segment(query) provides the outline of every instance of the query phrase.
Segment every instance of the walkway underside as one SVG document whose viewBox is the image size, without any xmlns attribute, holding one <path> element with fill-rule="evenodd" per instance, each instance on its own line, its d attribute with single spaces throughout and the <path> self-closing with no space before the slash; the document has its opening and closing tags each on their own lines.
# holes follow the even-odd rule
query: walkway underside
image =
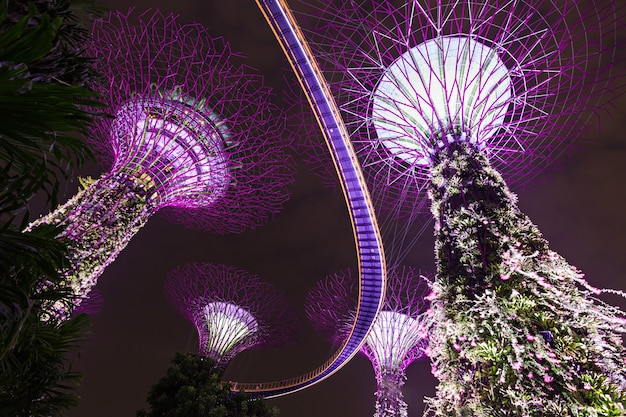
<svg viewBox="0 0 626 417">
<path fill-rule="evenodd" d="M 285 1 L 281 0 L 256 0 L 259 7 L 267 19 L 300 81 L 319 123 L 325 139 L 330 149 L 337 172 L 340 177 L 352 224 L 356 242 L 358 256 L 360 289 L 358 309 L 351 333 L 345 344 L 322 365 L 306 374 L 282 381 L 254 383 L 234 383 L 234 389 L 241 390 L 263 397 L 274 397 L 294 392 L 313 385 L 327 378 L 346 364 L 360 349 L 382 305 L 385 289 L 386 273 L 382 241 L 367 188 L 356 156 L 336 105 L 327 87 L 326 82 L 317 65 Z"/>
</svg>

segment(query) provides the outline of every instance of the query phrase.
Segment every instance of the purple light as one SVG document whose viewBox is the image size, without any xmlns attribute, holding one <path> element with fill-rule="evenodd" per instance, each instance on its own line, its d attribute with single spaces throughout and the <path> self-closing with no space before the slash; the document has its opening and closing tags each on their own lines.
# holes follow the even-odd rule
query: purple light
<svg viewBox="0 0 626 417">
<path fill-rule="evenodd" d="M 397 369 L 401 367 L 413 349 L 417 346 L 425 347 L 424 342 L 426 338 L 426 330 L 423 323 L 418 319 L 405 314 L 392 311 L 383 310 L 379 314 L 366 340 L 367 347 L 364 349 L 371 358 L 372 362 L 379 363 L 382 369 Z"/>
<path fill-rule="evenodd" d="M 72 314 L 88 314 L 90 315 L 100 313 L 102 310 L 104 302 L 104 299 L 100 291 L 96 289 L 92 289 L 86 297 L 82 301 L 78 307 L 73 310 Z"/>
<path fill-rule="evenodd" d="M 405 370 L 415 360 L 424 357 L 427 344 L 427 302 L 424 297 L 428 290 L 425 282 L 412 267 L 399 267 L 389 271 L 387 292 L 383 308 L 376 319 L 361 351 L 371 362 L 375 370 L 378 385 L 375 417 L 407 416 L 407 407 L 402 397 L 401 388 L 406 378 Z M 305 304 L 305 310 L 314 327 L 318 331 L 334 344 L 340 345 L 348 335 L 358 299 L 357 278 L 350 269 L 333 275 L 321 281 L 310 291 Z"/>
<path fill-rule="evenodd" d="M 511 186 L 527 182 L 569 148 L 575 139 L 586 133 L 592 112 L 617 94 L 607 87 L 613 76 L 607 62 L 615 52 L 612 39 L 616 23 L 615 9 L 611 2 L 582 4 L 575 2 L 556 3 L 542 0 L 514 1 L 453 0 L 394 2 L 388 1 L 356 2 L 345 0 L 324 5 L 308 4 L 307 14 L 319 15 L 319 26 L 304 30 L 328 78 L 363 166 L 375 200 L 383 211 L 406 216 L 423 210 L 433 153 L 450 143 L 461 139 L 479 147 Z"/>
<path fill-rule="evenodd" d="M 130 101 L 120 107 L 112 126 L 112 137 L 116 158 L 112 171 L 143 176 L 144 180 L 154 192 L 153 203 L 156 209 L 167 206 L 198 208 L 212 205 L 223 196 L 230 183 L 230 175 L 227 155 L 224 150 L 227 132 L 221 132 L 211 119 L 210 110 L 197 110 L 187 104 L 168 100 L 155 93 L 155 97 Z"/>
<path fill-rule="evenodd" d="M 101 96 L 113 118 L 96 118 L 90 126 L 88 139 L 100 156 L 111 167 L 108 171 L 56 210 L 32 223 L 29 228 L 42 224 L 64 225 L 65 231 L 59 236 L 70 240 L 70 267 L 64 272 L 79 299 L 88 293 L 104 270 L 117 256 L 153 214 L 159 211 L 171 220 L 191 227 L 221 233 L 240 232 L 260 225 L 280 209 L 288 195 L 287 187 L 293 180 L 292 160 L 282 151 L 291 141 L 282 135 L 282 113 L 271 103 L 271 91 L 262 85 L 262 77 L 250 74 L 247 66 L 235 63 L 242 59 L 221 39 L 212 36 L 199 24 L 179 25 L 175 16 L 148 11 L 138 16 L 131 13 L 114 12 L 105 20 L 96 20 L 93 30 L 93 43 L 89 46 L 97 71 L 106 81 L 93 87 Z"/>
<path fill-rule="evenodd" d="M 391 154 L 411 165 L 430 166 L 437 149 L 444 146 L 444 141 L 460 140 L 469 142 L 482 149 L 489 149 L 489 141 L 504 124 L 505 115 L 511 101 L 511 79 L 507 69 L 494 50 L 468 37 L 452 36 L 443 36 L 422 43 L 404 53 L 387 68 L 373 94 L 371 118 L 379 140 Z"/>
<path fill-rule="evenodd" d="M 513 415 L 554 414 L 619 414 L 624 409 L 623 312 L 595 298 L 596 293 L 579 272 L 550 248 L 536 226 L 519 210 L 516 199 L 503 177 L 512 185 L 528 181 L 558 157 L 586 132 L 592 113 L 621 92 L 608 90 L 616 50 L 615 33 L 626 9 L 613 2 L 491 1 L 407 1 L 399 7 L 386 0 L 367 2 L 339 1 L 317 10 L 323 24 L 309 33 L 339 103 L 361 161 L 380 204 L 392 213 L 413 215 L 421 209 L 427 188 L 435 224 L 437 278 L 433 284 L 433 325 L 429 336 L 433 373 L 439 380 L 436 398 L 426 399 L 429 416 L 493 415 L 495 410 L 504 410 Z M 560 336 L 549 341 L 538 336 L 547 331 Z"/>
<path fill-rule="evenodd" d="M 229 266 L 205 263 L 201 264 L 188 264 L 172 270 L 165 281 L 165 290 L 170 302 L 178 308 L 179 312 L 195 325 L 199 338 L 199 353 L 215 360 L 217 366 L 224 368 L 235 355 L 249 348 L 264 346 L 283 346 L 291 341 L 294 337 L 296 327 L 293 313 L 285 300 L 284 295 L 269 284 L 243 270 L 239 270 Z"/>
<path fill-rule="evenodd" d="M 204 354 L 213 358 L 220 358 L 227 354 L 234 346 L 245 338 L 252 338 L 258 330 L 258 325 L 253 315 L 243 308 L 227 302 L 214 302 L 206 305 L 200 314 L 202 317 L 196 320 L 206 326 L 207 337 L 204 346 L 206 350 Z"/>
</svg>

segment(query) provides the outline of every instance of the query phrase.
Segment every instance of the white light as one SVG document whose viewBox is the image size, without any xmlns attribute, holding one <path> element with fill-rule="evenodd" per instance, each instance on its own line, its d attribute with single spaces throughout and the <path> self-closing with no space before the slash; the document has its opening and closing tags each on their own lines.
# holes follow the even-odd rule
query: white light
<svg viewBox="0 0 626 417">
<path fill-rule="evenodd" d="M 463 132 L 467 138 L 482 149 L 486 146 L 486 141 L 502 126 L 508 106 L 511 101 L 512 87 L 508 70 L 495 51 L 479 42 L 467 37 L 453 36 L 442 36 L 425 42 L 407 51 L 388 67 L 374 92 L 372 114 L 373 123 L 379 139 L 395 155 L 412 164 L 430 165 L 430 157 L 441 139 L 449 135 L 457 141 Z"/>
<path fill-rule="evenodd" d="M 225 354 L 235 345 L 246 337 L 257 331 L 258 325 L 254 317 L 246 310 L 234 304 L 223 302 L 215 302 L 206 305 L 204 308 L 204 314 L 205 324 L 208 330 L 207 345 L 207 350 L 221 355 Z"/>
<path fill-rule="evenodd" d="M 409 352 L 416 346 L 422 343 L 425 336 L 420 322 L 416 319 L 404 314 L 392 311 L 382 311 L 379 314 L 366 339 L 366 343 L 376 356 L 377 361 L 380 366 L 386 369 L 398 367 L 406 358 Z"/>
</svg>

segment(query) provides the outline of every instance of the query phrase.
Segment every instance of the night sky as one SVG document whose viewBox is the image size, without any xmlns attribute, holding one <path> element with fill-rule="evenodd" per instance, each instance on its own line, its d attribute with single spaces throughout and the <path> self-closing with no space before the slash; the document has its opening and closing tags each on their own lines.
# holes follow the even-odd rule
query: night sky
<svg viewBox="0 0 626 417">
<path fill-rule="evenodd" d="M 308 290 L 320 279 L 343 268 L 356 266 L 356 255 L 351 227 L 342 195 L 327 188 L 300 162 L 291 198 L 282 212 L 264 226 L 238 235 L 217 235 L 189 230 L 182 226 L 169 223 L 158 215 L 154 216 L 102 276 L 97 287 L 104 299 L 103 310 L 92 317 L 93 326 L 74 367 L 85 374 L 80 393 L 82 400 L 69 417 L 134 416 L 136 410 L 145 406 L 145 398 L 151 385 L 163 376 L 175 352 L 197 352 L 195 328 L 168 305 L 161 284 L 170 269 L 187 262 L 211 262 L 232 265 L 268 280 L 287 293 L 295 305 L 302 306 Z M 579 148 L 558 162 L 558 170 L 541 176 L 523 189 L 513 189 L 519 195 L 519 206 L 540 228 L 551 247 L 584 272 L 592 285 L 626 290 L 626 185 L 626 99 L 622 98 L 613 109 L 601 114 L 601 134 L 595 129 L 587 140 L 578 142 Z M 125 10 L 132 6 L 140 10 L 150 7 L 180 15 L 180 23 L 198 22 L 206 25 L 214 36 L 223 36 L 235 50 L 247 55 L 249 64 L 264 74 L 266 82 L 279 93 L 284 86 L 284 69 L 288 66 L 277 43 L 253 0 L 162 0 L 156 1 L 108 0 L 102 4 L 111 9 Z M 269 401 L 280 408 L 282 417 L 352 417 L 373 415 L 376 384 L 372 367 L 366 358 L 358 356 L 343 369 L 317 386 Z M 267 381 L 295 376 L 312 370 L 328 359 L 334 349 L 313 332 L 309 324 L 303 319 L 302 339 L 295 345 L 286 349 L 243 352 L 226 369 L 225 379 L 237 381 Z M 426 360 L 409 366 L 404 392 L 411 417 L 421 416 L 423 395 L 434 395 L 435 381 Z M 429 224 L 405 263 L 428 272 L 434 272 L 432 224 L 425 218 Z M 616 71 L 626 74 L 626 53 L 622 50 Z M 102 170 L 90 166 L 82 175 L 98 175 Z M 67 185 L 68 198 L 77 190 L 75 181 Z M 605 297 L 608 301 L 626 306 L 622 299 Z M 615 83 L 626 83 L 626 75 Z"/>
</svg>

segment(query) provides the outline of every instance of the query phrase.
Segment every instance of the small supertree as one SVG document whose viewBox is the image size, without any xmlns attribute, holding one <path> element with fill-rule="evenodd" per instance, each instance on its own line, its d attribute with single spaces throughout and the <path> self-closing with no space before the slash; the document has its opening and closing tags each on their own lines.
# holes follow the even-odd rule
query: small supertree
<svg viewBox="0 0 626 417">
<path fill-rule="evenodd" d="M 283 346 L 291 342 L 296 335 L 295 316 L 283 293 L 248 272 L 229 266 L 206 263 L 194 263 L 181 266 L 171 271 L 165 282 L 165 290 L 169 300 L 185 318 L 194 324 L 198 332 L 199 344 L 199 355 L 212 358 L 218 368 L 223 369 L 237 354 L 251 347 L 270 346 Z"/>
<path fill-rule="evenodd" d="M 103 76 L 103 82 L 96 86 L 113 118 L 99 118 L 91 127 L 88 140 L 111 167 L 99 179 L 83 181 L 84 189 L 55 211 L 31 224 L 29 229 L 43 223 L 63 226 L 64 230 L 59 237 L 69 241 L 71 252 L 69 266 L 65 272 L 79 299 L 86 294 L 106 268 L 154 213 L 162 209 L 168 218 L 192 227 L 221 233 L 236 232 L 259 225 L 279 209 L 287 197 L 286 186 L 292 182 L 291 160 L 282 151 L 288 140 L 281 137 L 282 116 L 272 104 L 270 90 L 262 85 L 262 77 L 250 74 L 247 67 L 234 62 L 240 59 L 221 38 L 213 38 L 205 28 L 197 24 L 179 25 L 175 16 L 150 11 L 137 16 L 132 13 L 113 12 L 107 20 L 97 20 L 94 25 L 90 52 L 95 60 L 97 72 Z"/>
<path fill-rule="evenodd" d="M 435 221 L 437 276 L 434 285 L 434 326 L 429 338 L 435 376 L 440 380 L 436 398 L 430 400 L 430 413 L 439 416 L 566 416 L 624 415 L 626 411 L 626 369 L 621 335 L 626 332 L 625 314 L 595 298 L 599 291 L 588 285 L 581 274 L 547 246 L 539 231 L 517 207 L 517 202 L 500 173 L 514 183 L 526 182 L 568 148 L 586 129 L 590 113 L 614 95 L 609 86 L 615 49 L 615 28 L 625 12 L 611 1 L 596 2 L 508 1 L 406 1 L 398 7 L 394 1 L 339 1 L 319 11 L 324 22 L 310 33 L 351 131 L 365 169 L 396 194 L 387 204 L 394 211 L 415 210 L 428 189 Z"/>
<path fill-rule="evenodd" d="M 416 360 L 425 356 L 425 350 L 427 346 L 427 302 L 424 297 L 428 290 L 427 282 L 411 267 L 398 267 L 389 271 L 385 302 L 381 311 L 377 317 L 361 351 L 371 361 L 376 375 L 377 383 L 376 417 L 407 417 L 407 407 L 401 390 L 406 378 L 405 372 L 407 367 Z M 356 275 L 350 269 L 331 275 L 319 282 L 308 294 L 305 306 L 306 315 L 311 321 L 315 329 L 333 344 L 340 345 L 344 342 L 350 332 L 358 300 L 358 283 Z"/>
</svg>

